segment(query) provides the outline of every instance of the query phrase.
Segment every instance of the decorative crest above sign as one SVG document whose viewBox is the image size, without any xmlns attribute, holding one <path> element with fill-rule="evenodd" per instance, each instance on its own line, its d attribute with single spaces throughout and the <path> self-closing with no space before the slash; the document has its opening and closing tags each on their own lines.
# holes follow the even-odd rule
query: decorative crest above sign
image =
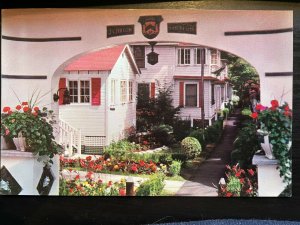
<svg viewBox="0 0 300 225">
<path fill-rule="evenodd" d="M 107 26 L 107 38 L 113 37 L 117 36 L 130 35 L 134 34 L 134 25 L 115 25 L 111 26 Z"/>
<path fill-rule="evenodd" d="M 182 33 L 193 34 L 197 34 L 196 24 L 198 23 L 194 22 L 186 22 L 184 23 L 169 23 L 167 24 L 168 28 L 168 33 Z"/>
<path fill-rule="evenodd" d="M 151 39 L 155 38 L 159 33 L 160 29 L 160 22 L 164 20 L 163 19 L 162 16 L 158 15 L 160 16 L 141 16 L 138 21 L 142 26 L 142 33 L 146 38 Z"/>
</svg>

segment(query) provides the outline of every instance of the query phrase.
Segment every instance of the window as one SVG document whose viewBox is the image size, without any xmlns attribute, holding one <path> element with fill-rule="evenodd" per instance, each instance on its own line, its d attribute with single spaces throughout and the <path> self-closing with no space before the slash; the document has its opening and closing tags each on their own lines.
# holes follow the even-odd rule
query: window
<svg viewBox="0 0 300 225">
<path fill-rule="evenodd" d="M 74 81 L 70 80 L 69 83 L 70 99 L 70 103 L 90 103 L 90 81 L 88 80 L 80 80 Z"/>
<path fill-rule="evenodd" d="M 132 102 L 133 100 L 133 82 L 131 81 L 128 82 L 129 86 L 129 101 Z"/>
<path fill-rule="evenodd" d="M 194 50 L 194 64 L 201 64 L 201 50 L 203 49 L 197 48 L 195 49 Z M 205 53 L 204 55 L 204 59 L 203 61 L 205 65 Z M 202 50 L 205 52 L 205 49 Z"/>
<path fill-rule="evenodd" d="M 185 87 L 185 106 L 192 107 L 197 107 L 197 84 L 186 84 Z"/>
<path fill-rule="evenodd" d="M 211 104 L 214 105 L 215 103 L 215 96 L 214 98 L 215 90 L 214 92 L 215 88 L 215 85 L 213 84 L 211 84 Z"/>
<path fill-rule="evenodd" d="M 145 68 L 145 46 L 133 46 L 133 52 L 137 66 L 140 68 Z"/>
<path fill-rule="evenodd" d="M 120 84 L 120 86 L 121 92 L 120 90 L 121 96 L 121 103 L 126 103 L 127 99 L 127 81 L 122 80 Z"/>
<path fill-rule="evenodd" d="M 148 83 L 138 83 L 138 100 L 141 100 L 142 102 L 144 101 L 148 101 L 150 98 L 150 84 Z M 139 102 L 138 103 L 139 105 Z"/>
<path fill-rule="evenodd" d="M 118 82 L 114 79 L 112 79 L 111 82 L 111 97 L 110 101 L 113 106 L 115 104 L 116 92 L 116 82 Z"/>
<path fill-rule="evenodd" d="M 178 50 L 178 63 L 179 65 L 183 65 L 190 64 L 191 62 L 191 49 L 181 48 L 179 49 Z"/>
<path fill-rule="evenodd" d="M 213 49 L 215 50 L 211 50 L 211 64 L 218 64 L 218 57 L 217 50 Z"/>
</svg>

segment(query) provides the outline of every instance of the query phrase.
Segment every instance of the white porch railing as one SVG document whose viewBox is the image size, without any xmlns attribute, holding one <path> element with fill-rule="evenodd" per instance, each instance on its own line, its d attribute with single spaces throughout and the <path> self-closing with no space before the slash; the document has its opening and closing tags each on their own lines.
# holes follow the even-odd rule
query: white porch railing
<svg viewBox="0 0 300 225">
<path fill-rule="evenodd" d="M 59 143 L 65 147 L 69 154 L 69 156 L 72 156 L 73 154 L 73 148 L 76 148 L 79 155 L 81 155 L 81 147 L 82 143 L 81 130 L 73 127 L 63 120 L 61 119 L 59 119 Z"/>
</svg>

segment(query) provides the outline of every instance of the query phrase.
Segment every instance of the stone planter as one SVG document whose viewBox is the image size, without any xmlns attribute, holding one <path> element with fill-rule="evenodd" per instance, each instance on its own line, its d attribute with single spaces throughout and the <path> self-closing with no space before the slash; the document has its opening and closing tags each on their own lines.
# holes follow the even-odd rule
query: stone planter
<svg viewBox="0 0 300 225">
<path fill-rule="evenodd" d="M 257 129 L 257 133 L 262 141 L 261 142 L 261 146 L 265 153 L 265 156 L 269 159 L 273 159 L 271 160 L 275 159 L 275 157 L 273 153 L 273 146 L 270 142 L 269 137 L 269 133 L 265 131 L 259 129 L 258 131 Z M 289 141 L 288 148 L 290 148 L 292 143 L 290 142 Z"/>
<path fill-rule="evenodd" d="M 26 149 L 26 139 L 23 137 L 16 137 L 18 138 L 13 138 L 13 141 L 16 147 L 16 150 L 23 151 L 27 150 Z"/>
</svg>

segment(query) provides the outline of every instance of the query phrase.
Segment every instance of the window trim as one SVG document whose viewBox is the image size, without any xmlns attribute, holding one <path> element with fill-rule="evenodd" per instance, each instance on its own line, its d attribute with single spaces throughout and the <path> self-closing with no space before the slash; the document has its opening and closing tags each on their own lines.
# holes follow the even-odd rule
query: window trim
<svg viewBox="0 0 300 225">
<path fill-rule="evenodd" d="M 128 103 L 128 80 L 124 79 L 121 79 L 120 82 L 120 102 L 121 104 L 125 104 Z M 121 100 L 123 100 L 122 97 L 123 99 L 122 86 L 122 82 L 125 82 L 125 87 L 124 85 L 125 89 L 125 96 L 126 94 L 124 101 Z"/>
<path fill-rule="evenodd" d="M 69 82 L 72 81 L 77 81 L 78 83 L 78 87 L 77 85 L 78 91 L 78 95 L 77 93 L 78 98 L 78 102 L 76 103 L 72 102 L 71 101 L 69 105 L 90 105 L 92 104 L 91 97 L 92 99 L 91 88 L 91 78 L 67 78 L 67 87 L 70 91 L 70 86 Z M 81 90 L 80 81 L 89 81 L 89 102 L 81 102 L 80 96 L 81 94 Z"/>
<path fill-rule="evenodd" d="M 190 81 L 188 82 L 184 82 L 184 89 L 183 93 L 184 97 L 183 99 L 184 107 L 187 108 L 197 108 L 201 107 L 199 105 L 199 82 L 194 82 Z M 196 96 L 197 98 L 196 102 L 196 106 L 186 106 L 186 85 L 190 85 L 188 84 L 192 84 L 197 86 L 196 90 L 197 92 Z"/>
<path fill-rule="evenodd" d="M 113 78 L 110 80 L 110 105 L 114 106 L 115 104 L 116 106 L 116 100 L 117 98 L 116 99 L 117 88 L 116 90 L 118 80 Z M 114 80 L 114 93 L 112 88 L 113 87 L 112 83 L 113 83 Z M 112 99 L 112 94 L 114 95 Z M 113 102 L 112 100 L 113 98 Z"/>
<path fill-rule="evenodd" d="M 210 52 L 210 64 L 213 65 L 218 65 L 218 60 L 219 62 L 218 57 L 218 50 L 216 49 L 211 49 Z M 212 63 L 212 54 L 213 56 L 212 51 L 216 51 L 216 55 L 215 53 L 216 57 L 216 63 Z"/>
<path fill-rule="evenodd" d="M 141 69 L 147 68 L 146 67 L 146 46 L 142 45 L 134 45 L 133 48 L 133 55 L 135 59 L 137 66 Z M 142 50 L 143 56 L 141 57 L 136 57 L 135 52 L 135 48 L 141 48 Z M 143 65 L 144 66 L 140 67 L 137 61 L 140 61 L 138 60 L 143 60 Z"/>
<path fill-rule="evenodd" d="M 128 102 L 134 102 L 134 81 L 130 79 L 129 81 L 128 79 Z M 131 94 L 130 91 L 130 82 L 131 84 Z"/>
<path fill-rule="evenodd" d="M 192 48 L 177 48 L 177 65 L 181 66 L 188 65 L 192 65 Z M 189 50 L 189 63 L 186 63 L 186 52 L 184 51 Z M 185 52 L 184 53 L 183 55 L 184 57 L 183 59 L 184 63 L 181 63 L 181 51 Z"/>
</svg>

